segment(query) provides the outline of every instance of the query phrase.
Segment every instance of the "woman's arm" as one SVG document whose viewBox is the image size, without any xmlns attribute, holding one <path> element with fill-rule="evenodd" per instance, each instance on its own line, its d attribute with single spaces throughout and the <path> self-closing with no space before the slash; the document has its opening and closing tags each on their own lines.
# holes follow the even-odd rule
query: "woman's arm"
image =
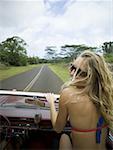
<svg viewBox="0 0 113 150">
<path fill-rule="evenodd" d="M 53 100 L 50 104 L 50 111 L 51 119 L 53 127 L 54 128 L 56 123 L 57 115 L 58 117 L 58 112 L 56 110 L 55 105 Z"/>
<path fill-rule="evenodd" d="M 62 93 L 59 100 L 59 111 L 57 112 L 55 108 L 54 99 L 54 95 L 52 94 L 48 94 L 47 97 L 46 97 L 50 105 L 50 112 L 52 124 L 55 131 L 59 133 L 62 131 L 66 123 L 68 115 L 67 116 L 67 111 L 66 104 L 64 104 L 64 98 L 63 100 L 64 97 Z"/>
<path fill-rule="evenodd" d="M 60 96 L 59 103 L 59 109 L 56 121 L 55 127 L 54 128 L 56 132 L 60 133 L 64 128 L 66 124 L 68 117 L 67 105 L 66 102 L 65 95 L 63 92 Z"/>
<path fill-rule="evenodd" d="M 57 116 L 58 113 L 57 113 L 54 102 L 55 98 L 54 99 L 54 94 L 48 93 L 50 94 L 47 94 L 46 98 L 49 103 L 50 107 L 50 114 L 53 127 L 54 128 L 56 122 Z"/>
<path fill-rule="evenodd" d="M 53 126 L 54 130 L 59 133 L 62 131 L 65 126 L 67 119 L 68 116 L 67 111 L 66 104 L 64 104 L 65 100 L 64 99 L 65 96 L 63 94 L 63 92 L 60 96 L 59 103 L 59 110 L 57 113 L 54 102 L 55 98 L 54 99 L 54 94 L 48 94 L 46 97 L 47 101 L 49 102 L 50 108 L 51 121 Z"/>
</svg>

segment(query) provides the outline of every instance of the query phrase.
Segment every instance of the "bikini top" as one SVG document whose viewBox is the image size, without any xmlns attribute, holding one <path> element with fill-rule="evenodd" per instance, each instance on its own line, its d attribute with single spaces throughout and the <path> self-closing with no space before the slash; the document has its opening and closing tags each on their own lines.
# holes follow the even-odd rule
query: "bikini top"
<svg viewBox="0 0 113 150">
<path fill-rule="evenodd" d="M 96 132 L 96 143 L 100 144 L 101 140 L 101 129 L 104 128 L 108 127 L 108 125 L 103 125 L 104 121 L 104 118 L 101 116 L 100 116 L 98 121 L 97 124 L 97 128 L 89 129 L 82 129 L 72 128 L 72 131 L 83 132 Z"/>
</svg>

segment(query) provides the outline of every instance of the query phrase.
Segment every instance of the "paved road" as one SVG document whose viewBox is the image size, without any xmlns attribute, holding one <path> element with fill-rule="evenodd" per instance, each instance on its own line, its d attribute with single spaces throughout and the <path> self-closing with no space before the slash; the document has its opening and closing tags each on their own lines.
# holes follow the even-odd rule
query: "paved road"
<svg viewBox="0 0 113 150">
<path fill-rule="evenodd" d="M 45 92 L 52 92 L 58 94 L 63 83 L 63 81 L 50 69 L 47 65 L 43 65 L 43 66 L 38 67 L 24 73 L 22 73 L 7 79 L 2 81 L 0 85 L 1 85 L 0 89 L 6 89 L 11 90 L 15 88 L 18 90 L 30 91 Z"/>
<path fill-rule="evenodd" d="M 39 71 L 40 69 L 40 67 L 36 67 L 38 68 L 35 68 L 26 72 L 19 74 L 15 76 L 13 76 L 7 79 L 2 81 L 1 84 L 2 89 L 11 89 L 9 90 L 16 88 L 18 90 L 23 90 L 27 85 L 36 75 Z"/>
</svg>

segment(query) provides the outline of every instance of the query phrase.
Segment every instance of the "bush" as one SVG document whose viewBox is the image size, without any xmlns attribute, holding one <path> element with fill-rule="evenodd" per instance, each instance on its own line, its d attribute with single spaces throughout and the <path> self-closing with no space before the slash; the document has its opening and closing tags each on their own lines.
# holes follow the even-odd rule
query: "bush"
<svg viewBox="0 0 113 150">
<path fill-rule="evenodd" d="M 113 54 L 104 54 L 104 59 L 105 57 L 106 62 L 111 63 L 113 63 Z"/>
</svg>

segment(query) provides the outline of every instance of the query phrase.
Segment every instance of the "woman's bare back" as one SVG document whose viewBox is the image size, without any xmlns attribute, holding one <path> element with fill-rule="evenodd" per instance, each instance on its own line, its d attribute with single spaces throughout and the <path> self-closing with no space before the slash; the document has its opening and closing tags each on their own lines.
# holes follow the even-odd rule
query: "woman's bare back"
<svg viewBox="0 0 113 150">
<path fill-rule="evenodd" d="M 66 105 L 68 110 L 70 123 L 73 129 L 74 128 L 82 130 L 96 129 L 97 127 L 97 123 L 100 116 L 100 114 L 97 110 L 95 105 L 93 103 L 89 98 L 87 94 L 81 95 L 76 94 L 80 89 L 67 88 L 66 91 L 67 99 L 68 101 Z M 96 131 L 90 132 L 84 132 L 72 131 L 72 135 L 73 147 L 80 149 L 84 148 L 88 149 L 105 149 L 105 141 L 106 133 L 106 128 L 103 128 L 102 130 L 101 139 L 101 143 L 99 144 L 96 143 Z"/>
</svg>

